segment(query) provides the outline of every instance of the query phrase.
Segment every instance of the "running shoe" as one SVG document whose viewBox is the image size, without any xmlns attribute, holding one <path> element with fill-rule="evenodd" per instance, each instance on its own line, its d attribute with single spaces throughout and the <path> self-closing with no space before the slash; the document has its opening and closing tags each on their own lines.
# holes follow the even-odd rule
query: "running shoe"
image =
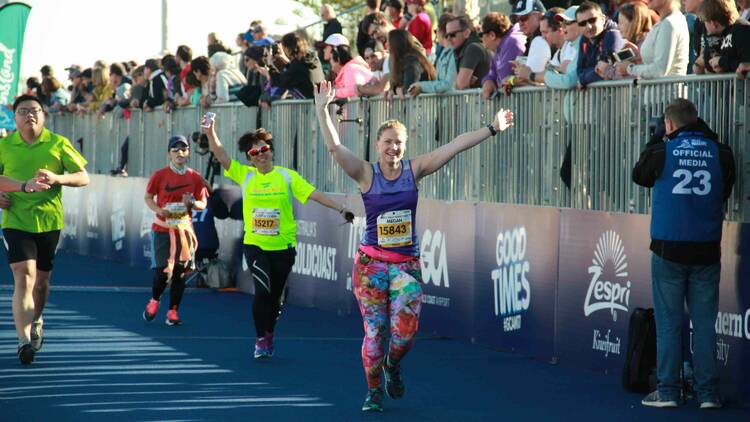
<svg viewBox="0 0 750 422">
<path fill-rule="evenodd" d="M 402 378 L 400 364 L 393 367 L 389 365 L 389 359 L 386 359 L 386 362 L 383 366 L 383 370 L 385 382 L 385 393 L 392 399 L 398 399 L 402 398 L 405 392 L 405 386 Z"/>
<path fill-rule="evenodd" d="M 35 352 L 39 351 L 42 347 L 44 341 L 43 334 L 43 322 L 41 319 L 38 321 L 32 322 L 31 331 L 31 343 L 30 341 L 31 346 Z"/>
<path fill-rule="evenodd" d="M 176 325 L 180 325 L 182 322 L 179 317 L 177 313 L 177 307 L 175 306 L 167 312 L 167 317 L 165 321 L 166 324 L 172 326 Z"/>
<path fill-rule="evenodd" d="M 721 401 L 718 399 L 711 399 L 703 401 L 700 404 L 700 409 L 719 409 L 723 406 L 722 405 Z"/>
<path fill-rule="evenodd" d="M 31 364 L 34 360 L 35 354 L 33 347 L 29 344 L 25 344 L 18 347 L 18 356 L 20 361 L 22 365 L 27 365 Z"/>
<path fill-rule="evenodd" d="M 148 303 L 143 313 L 143 319 L 150 322 L 154 319 L 158 311 L 159 305 L 159 301 L 152 299 Z"/>
<path fill-rule="evenodd" d="M 274 349 L 273 342 L 273 333 L 267 333 L 266 336 L 261 337 L 256 340 L 254 355 L 254 359 L 262 359 L 269 358 L 273 356 Z"/>
<path fill-rule="evenodd" d="M 677 407 L 677 401 L 669 399 L 661 396 L 658 391 L 654 391 L 651 393 L 642 400 L 642 405 L 651 407 L 666 408 L 673 408 Z"/>
<path fill-rule="evenodd" d="M 364 403 L 362 407 L 362 411 L 367 412 L 382 412 L 383 410 L 382 401 L 383 403 L 383 390 L 380 388 L 370 388 L 367 393 Z"/>
</svg>

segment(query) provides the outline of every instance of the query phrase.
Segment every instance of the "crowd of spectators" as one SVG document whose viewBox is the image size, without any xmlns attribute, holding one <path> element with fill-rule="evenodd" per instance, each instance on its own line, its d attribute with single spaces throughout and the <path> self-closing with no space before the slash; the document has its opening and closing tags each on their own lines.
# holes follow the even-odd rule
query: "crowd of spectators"
<svg viewBox="0 0 750 422">
<path fill-rule="evenodd" d="M 233 51 L 213 33 L 208 34 L 207 56 L 193 57 L 192 48 L 181 44 L 175 53 L 145 60 L 143 65 L 131 60 L 109 64 L 98 61 L 88 68 L 74 64 L 65 69 L 67 76 L 60 79 L 49 65 L 41 68 L 41 78 L 28 78 L 26 92 L 40 97 L 50 112 L 99 113 L 115 112 L 127 117 L 131 108 L 169 111 L 177 107 L 202 106 L 238 101 L 248 106 L 270 106 L 275 100 L 313 98 L 313 85 L 325 79 L 333 81 L 339 98 L 362 96 L 406 96 L 480 88 L 485 100 L 521 85 L 545 85 L 554 89 L 570 89 L 603 80 L 630 78 L 654 78 L 692 74 L 736 72 L 742 78 L 750 68 L 750 0 L 655 0 L 585 1 L 571 6 L 567 0 L 516 0 L 509 15 L 494 11 L 481 16 L 460 1 L 437 17 L 432 1 L 415 0 L 366 0 L 367 11 L 357 26 L 356 42 L 351 45 L 332 5 L 321 5 L 322 40 L 312 41 L 302 32 L 272 35 L 261 21 L 252 21 L 248 30 L 237 35 Z"/>
</svg>

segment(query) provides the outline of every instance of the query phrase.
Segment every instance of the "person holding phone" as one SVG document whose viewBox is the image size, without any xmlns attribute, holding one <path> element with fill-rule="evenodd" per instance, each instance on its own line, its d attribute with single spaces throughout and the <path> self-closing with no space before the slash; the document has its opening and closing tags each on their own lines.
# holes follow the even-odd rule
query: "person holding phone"
<svg viewBox="0 0 750 422">
<path fill-rule="evenodd" d="M 296 236 L 297 226 L 292 204 L 293 198 L 304 204 L 310 199 L 341 214 L 347 222 L 353 222 L 354 214 L 329 196 L 318 190 L 294 170 L 276 165 L 274 161 L 274 141 L 272 133 L 262 128 L 244 134 L 238 139 L 239 150 L 244 153 L 251 166 L 244 165 L 229 157 L 216 133 L 216 119 L 204 117 L 201 125 L 208 138 L 210 150 L 224 169 L 224 175 L 241 186 L 243 217 L 245 232 L 243 241 L 244 257 L 254 280 L 255 292 L 253 304 L 253 316 L 257 335 L 254 352 L 254 359 L 270 358 L 273 354 L 275 327 L 281 311 L 282 297 L 288 277 L 295 262 L 296 254 Z"/>
<path fill-rule="evenodd" d="M 341 143 L 327 107 L 335 99 L 335 92 L 329 83 L 323 82 L 316 88 L 315 103 L 318 120 L 328 150 L 344 172 L 358 184 L 365 207 L 367 226 L 361 243 L 355 256 L 352 274 L 352 285 L 364 323 L 365 333 L 361 351 L 368 389 L 362 411 L 382 411 L 383 389 L 381 375 L 385 380 L 385 392 L 393 399 L 402 398 L 405 392 L 400 363 L 414 343 L 422 301 L 420 252 L 416 229 L 416 216 L 419 180 L 437 171 L 458 154 L 513 126 L 513 112 L 501 108 L 490 124 L 480 129 L 459 135 L 449 143 L 426 154 L 405 160 L 407 129 L 401 122 L 392 119 L 382 123 L 377 132 L 376 146 L 378 159 L 376 163 L 370 163 L 356 156 Z M 389 331 L 392 337 L 388 345 L 387 338 Z"/>
</svg>

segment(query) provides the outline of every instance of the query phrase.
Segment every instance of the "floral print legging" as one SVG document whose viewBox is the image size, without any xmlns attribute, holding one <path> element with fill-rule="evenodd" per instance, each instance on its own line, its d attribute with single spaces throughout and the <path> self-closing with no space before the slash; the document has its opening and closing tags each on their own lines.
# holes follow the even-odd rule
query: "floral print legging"
<svg viewBox="0 0 750 422">
<path fill-rule="evenodd" d="M 365 335 L 361 350 L 368 388 L 381 387 L 381 374 L 384 361 L 388 332 L 390 329 L 391 339 L 388 349 L 389 363 L 396 366 L 413 345 L 418 326 L 418 319 L 422 304 L 421 267 L 418 259 L 402 263 L 392 263 L 376 260 L 358 251 L 354 260 L 352 287 L 363 319 Z"/>
</svg>

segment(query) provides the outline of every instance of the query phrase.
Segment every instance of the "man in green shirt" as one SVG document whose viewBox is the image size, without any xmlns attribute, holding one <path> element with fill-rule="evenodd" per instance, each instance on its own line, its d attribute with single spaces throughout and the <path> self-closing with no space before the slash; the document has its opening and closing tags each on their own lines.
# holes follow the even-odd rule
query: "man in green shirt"
<svg viewBox="0 0 750 422">
<path fill-rule="evenodd" d="M 8 258 L 15 282 L 12 307 L 19 342 L 18 355 L 22 364 L 30 364 L 43 343 L 42 314 L 48 295 L 50 278 L 56 249 L 63 223 L 63 214 L 61 196 L 63 186 L 81 187 L 89 184 L 89 177 L 85 169 L 86 161 L 67 139 L 44 128 L 45 118 L 43 106 L 35 96 L 22 95 L 13 104 L 15 124 L 18 130 L 0 142 L 0 166 L 3 175 L 13 180 L 31 180 L 18 186 L 17 192 L 9 193 L 0 204 L 4 209 L 2 215 L 2 227 Z"/>
</svg>

